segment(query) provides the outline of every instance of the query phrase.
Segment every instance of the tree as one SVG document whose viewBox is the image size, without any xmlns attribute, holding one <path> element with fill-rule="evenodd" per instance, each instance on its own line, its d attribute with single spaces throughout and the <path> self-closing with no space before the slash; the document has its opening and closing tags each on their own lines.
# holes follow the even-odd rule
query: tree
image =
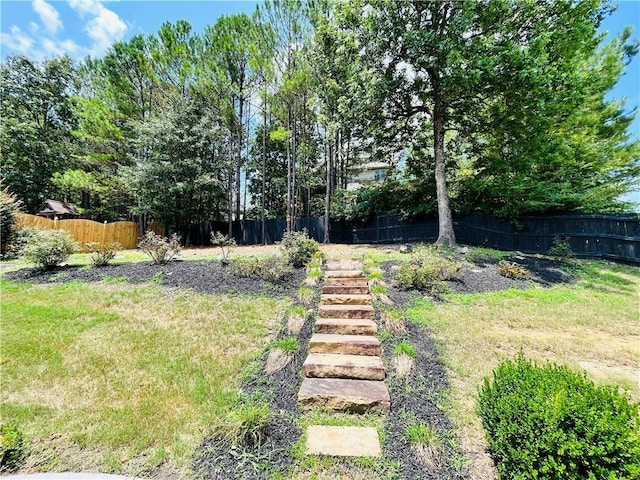
<svg viewBox="0 0 640 480">
<path fill-rule="evenodd" d="M 438 244 L 455 244 L 448 181 L 456 173 L 451 171 L 456 159 L 449 155 L 447 132 L 453 132 L 474 145 L 468 153 L 478 156 L 487 153 L 482 132 L 492 135 L 490 126 L 501 125 L 506 138 L 529 136 L 528 156 L 538 155 L 541 148 L 546 148 L 544 130 L 575 111 L 581 99 L 582 83 L 575 84 L 580 59 L 597 45 L 596 28 L 607 9 L 595 0 L 575 2 L 506 2 L 495 0 L 464 2 L 445 1 L 439 2 L 373 0 L 337 5 L 346 11 L 343 16 L 351 19 L 353 32 L 362 46 L 360 52 L 363 66 L 362 76 L 369 85 L 367 99 L 369 129 L 379 142 L 402 142 L 415 146 L 414 139 L 431 136 L 432 149 L 412 149 L 432 157 L 438 204 L 439 231 Z M 495 162 L 509 162 L 502 155 L 498 155 Z M 516 120 L 510 125 L 507 119 Z"/>
<path fill-rule="evenodd" d="M 2 153 L 2 176 L 5 184 L 23 203 L 26 211 L 35 213 L 42 203 L 54 190 L 51 180 L 53 174 L 64 170 L 70 161 L 71 133 L 75 123 L 69 96 L 73 89 L 74 65 L 69 57 L 54 58 L 39 64 L 24 56 L 12 56 L 0 68 L 0 116 L 2 120 L 0 130 L 0 149 Z"/>
</svg>

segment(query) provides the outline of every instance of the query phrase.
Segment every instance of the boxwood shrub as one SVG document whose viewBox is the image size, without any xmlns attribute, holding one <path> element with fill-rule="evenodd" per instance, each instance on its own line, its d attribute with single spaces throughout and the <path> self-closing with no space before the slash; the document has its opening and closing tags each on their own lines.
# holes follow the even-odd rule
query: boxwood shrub
<svg viewBox="0 0 640 480">
<path fill-rule="evenodd" d="M 578 479 L 637 480 L 640 476 L 640 422 L 639 405 L 630 401 L 612 386 L 596 386 L 583 375 L 574 372 L 566 367 L 553 364 L 539 366 L 520 355 L 513 360 L 507 360 L 498 366 L 491 381 L 487 377 L 480 390 L 478 410 L 487 435 L 490 449 L 501 478 L 518 480 L 531 479 Z"/>
</svg>

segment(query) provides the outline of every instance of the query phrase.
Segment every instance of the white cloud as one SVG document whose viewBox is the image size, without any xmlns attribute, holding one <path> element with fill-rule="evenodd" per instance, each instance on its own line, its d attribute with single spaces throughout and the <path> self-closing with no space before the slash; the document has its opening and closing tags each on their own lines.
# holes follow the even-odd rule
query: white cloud
<svg viewBox="0 0 640 480">
<path fill-rule="evenodd" d="M 55 34 L 59 29 L 64 28 L 58 12 L 56 9 L 44 0 L 33 0 L 32 5 L 33 10 L 37 13 L 45 29 L 52 34 Z"/>
<path fill-rule="evenodd" d="M 26 54 L 31 51 L 35 40 L 22 32 L 20 28 L 14 25 L 10 29 L 10 33 L 6 33 L 2 32 L 0 35 L 0 44 L 6 46 L 7 48 L 16 52 Z"/>
<path fill-rule="evenodd" d="M 98 0 L 69 0 L 70 7 L 76 11 L 82 19 L 90 15 L 92 18 L 88 20 L 85 26 L 84 31 L 94 42 L 92 46 L 88 48 L 90 54 L 96 56 L 100 56 L 115 42 L 121 40 L 124 36 L 128 28 L 124 21 L 114 12 L 108 9 Z"/>
</svg>

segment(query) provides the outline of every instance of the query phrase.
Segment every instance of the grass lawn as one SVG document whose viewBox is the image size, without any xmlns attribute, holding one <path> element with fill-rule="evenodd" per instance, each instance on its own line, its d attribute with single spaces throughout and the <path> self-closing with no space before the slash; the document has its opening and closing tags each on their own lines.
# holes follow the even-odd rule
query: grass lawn
<svg viewBox="0 0 640 480">
<path fill-rule="evenodd" d="M 274 326 L 280 322 L 291 301 L 251 295 L 205 295 L 153 285 L 119 283 L 28 285 L 1 280 L 2 312 L 0 319 L 2 340 L 0 417 L 2 421 L 17 424 L 29 439 L 30 453 L 26 465 L 27 470 L 90 470 L 141 475 L 159 469 L 167 476 L 187 472 L 193 451 L 205 435 L 237 400 L 236 388 L 244 367 L 259 353 Z"/>
<path fill-rule="evenodd" d="M 424 299 L 415 302 L 407 311 L 411 319 L 427 327 L 438 343 L 442 359 L 448 369 L 451 386 L 449 413 L 459 429 L 463 448 L 471 463 L 473 478 L 492 478 L 491 463 L 484 451 L 483 431 L 475 410 L 478 387 L 502 359 L 514 357 L 521 349 L 527 357 L 540 361 L 548 360 L 565 364 L 578 371 L 585 371 L 595 382 L 617 384 L 633 399 L 640 400 L 640 315 L 639 307 L 640 269 L 594 261 L 579 261 L 573 269 L 579 280 L 574 284 L 559 285 L 549 288 L 538 288 L 469 295 L 452 294 L 444 296 L 444 302 L 434 302 Z"/>
</svg>

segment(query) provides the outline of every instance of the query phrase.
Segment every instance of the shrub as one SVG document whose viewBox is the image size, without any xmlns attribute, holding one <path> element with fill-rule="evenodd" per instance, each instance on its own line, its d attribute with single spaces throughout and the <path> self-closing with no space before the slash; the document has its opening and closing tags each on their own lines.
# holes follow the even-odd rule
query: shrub
<svg viewBox="0 0 640 480">
<path fill-rule="evenodd" d="M 295 267 L 301 267 L 306 265 L 319 250 L 318 243 L 313 239 L 309 238 L 307 230 L 305 229 L 299 232 L 286 232 L 283 236 L 281 247 L 284 257 L 287 261 L 289 263 Z"/>
<path fill-rule="evenodd" d="M 578 374 L 565 367 L 551 364 L 542 367 L 529 362 L 521 353 L 516 359 L 503 362 L 495 369 L 492 383 L 485 377 L 484 387 L 480 388 L 478 410 L 486 431 L 492 454 L 502 478 L 524 479 L 637 479 L 640 474 L 640 419 L 639 406 L 630 402 L 613 387 L 597 387 L 583 375 Z"/>
<path fill-rule="evenodd" d="M 570 244 L 570 237 L 564 237 L 556 236 L 553 240 L 552 245 L 548 251 L 548 255 L 555 257 L 562 261 L 566 261 L 573 257 L 573 253 Z"/>
<path fill-rule="evenodd" d="M 107 266 L 111 260 L 115 257 L 118 251 L 122 250 L 122 245 L 117 242 L 111 242 L 103 244 L 96 242 L 90 242 L 86 244 L 91 255 L 90 259 L 94 267 L 100 267 Z"/>
<path fill-rule="evenodd" d="M 213 245 L 219 247 L 221 250 L 221 263 L 224 265 L 229 264 L 228 259 L 231 249 L 236 246 L 236 242 L 234 238 L 216 231 L 217 232 L 212 232 L 210 238 Z"/>
<path fill-rule="evenodd" d="M 15 470 L 19 465 L 25 454 L 25 448 L 23 434 L 18 428 L 10 424 L 4 424 L 0 426 L 0 472 L 3 472 Z"/>
<path fill-rule="evenodd" d="M 18 229 L 17 225 L 18 217 L 22 203 L 15 195 L 9 192 L 7 188 L 2 189 L 4 190 L 0 190 L 0 257 L 4 257 L 10 251 Z"/>
<path fill-rule="evenodd" d="M 449 290 L 444 281 L 453 279 L 462 266 L 458 263 L 449 259 L 434 257 L 420 257 L 416 256 L 410 262 L 401 264 L 396 273 L 394 281 L 397 286 L 404 289 L 413 289 L 425 291 L 432 293 L 443 293 Z"/>
<path fill-rule="evenodd" d="M 39 267 L 45 270 L 49 270 L 58 266 L 64 262 L 75 252 L 79 249 L 79 245 L 76 243 L 71 234 L 63 230 L 34 230 L 29 237 L 24 252 L 25 258 Z"/>
<path fill-rule="evenodd" d="M 521 279 L 527 277 L 529 272 L 526 268 L 516 263 L 509 262 L 504 260 L 500 260 L 498 264 L 498 271 L 501 276 L 512 279 Z"/>
<path fill-rule="evenodd" d="M 292 268 L 285 260 L 280 257 L 275 256 L 271 256 L 262 259 L 251 257 L 247 259 L 236 259 L 232 264 L 232 268 L 235 274 L 241 277 L 249 277 L 260 278 L 271 283 L 280 283 L 286 279 L 292 272 Z"/>
<path fill-rule="evenodd" d="M 148 230 L 139 244 L 138 247 L 152 258 L 154 264 L 165 264 L 177 258 L 181 252 L 180 237 L 174 234 L 169 238 L 159 235 L 150 230 Z"/>
</svg>

